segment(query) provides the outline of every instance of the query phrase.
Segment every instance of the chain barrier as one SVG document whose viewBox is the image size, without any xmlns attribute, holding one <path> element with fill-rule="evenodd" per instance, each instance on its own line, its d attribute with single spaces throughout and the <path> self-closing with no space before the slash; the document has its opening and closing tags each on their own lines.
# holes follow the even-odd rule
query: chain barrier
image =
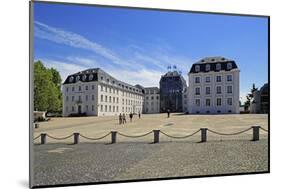
<svg viewBox="0 0 281 189">
<path fill-rule="evenodd" d="M 267 130 L 262 127 L 260 127 L 260 129 L 266 132 L 268 132 L 268 130 Z"/>
<path fill-rule="evenodd" d="M 210 129 L 207 130 L 215 134 L 220 135 L 238 135 L 248 131 L 252 129 L 253 128 L 247 128 L 249 129 L 245 129 L 245 130 L 234 133 L 223 133 L 214 131 Z"/>
<path fill-rule="evenodd" d="M 117 132 L 119 135 L 126 137 L 133 138 L 137 138 L 146 136 L 152 133 L 154 131 L 150 131 L 150 132 L 140 135 L 134 135 L 136 136 L 131 135 L 128 135 L 123 133 Z"/>
<path fill-rule="evenodd" d="M 180 139 L 187 138 L 192 136 L 198 133 L 199 131 L 200 133 L 200 129 L 195 132 L 189 135 L 183 136 L 175 136 L 169 135 L 161 131 L 160 132 L 166 136 L 171 138 Z"/>
<path fill-rule="evenodd" d="M 70 135 L 65 137 L 55 137 L 49 135 L 49 134 L 45 135 L 48 136 L 50 138 L 57 140 L 64 140 L 69 138 L 73 136 L 73 134 Z"/>
<path fill-rule="evenodd" d="M 109 132 L 109 133 L 101 137 L 96 138 L 92 138 L 84 136 L 85 135 L 80 134 L 81 137 L 86 139 L 89 140 L 99 140 L 104 138 L 111 134 L 111 132 Z"/>
<path fill-rule="evenodd" d="M 38 139 L 41 135 L 38 136 L 33 139 L 34 140 Z"/>
</svg>

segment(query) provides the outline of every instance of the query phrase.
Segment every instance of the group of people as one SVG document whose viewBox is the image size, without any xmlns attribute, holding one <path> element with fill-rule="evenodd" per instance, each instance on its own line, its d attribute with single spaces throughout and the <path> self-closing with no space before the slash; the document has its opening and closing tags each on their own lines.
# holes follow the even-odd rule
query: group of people
<svg viewBox="0 0 281 189">
<path fill-rule="evenodd" d="M 119 124 L 125 124 L 126 122 L 126 117 L 125 113 L 121 114 L 120 112 L 119 119 Z M 129 114 L 130 122 L 132 122 L 133 116 L 135 114 L 131 113 Z M 138 114 L 140 120 L 141 116 L 140 111 Z"/>
</svg>

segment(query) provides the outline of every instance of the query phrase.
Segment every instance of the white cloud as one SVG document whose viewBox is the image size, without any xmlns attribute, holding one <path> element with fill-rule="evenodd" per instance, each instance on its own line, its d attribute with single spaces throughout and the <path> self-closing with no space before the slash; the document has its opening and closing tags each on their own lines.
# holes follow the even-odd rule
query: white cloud
<svg viewBox="0 0 281 189">
<path fill-rule="evenodd" d="M 177 65 L 178 69 L 182 71 L 182 75 L 186 78 L 189 67 L 191 65 L 191 61 L 187 57 L 175 55 L 165 51 L 159 50 L 148 50 L 133 44 L 129 45 L 129 51 L 132 52 L 125 55 L 116 53 L 112 50 L 92 41 L 81 35 L 58 28 L 53 27 L 37 21 L 35 21 L 35 36 L 44 39 L 57 43 L 67 45 L 71 47 L 83 49 L 91 51 L 95 53 L 95 55 L 88 57 L 81 57 L 73 55 L 74 56 L 63 57 L 63 61 L 51 60 L 43 57 L 42 61 L 46 64 L 47 67 L 54 67 L 60 72 L 63 80 L 69 75 L 85 69 L 98 67 L 109 73 L 117 79 L 133 85 L 138 84 L 145 86 L 159 86 L 159 81 L 161 77 L 167 70 L 167 65 Z"/>
</svg>

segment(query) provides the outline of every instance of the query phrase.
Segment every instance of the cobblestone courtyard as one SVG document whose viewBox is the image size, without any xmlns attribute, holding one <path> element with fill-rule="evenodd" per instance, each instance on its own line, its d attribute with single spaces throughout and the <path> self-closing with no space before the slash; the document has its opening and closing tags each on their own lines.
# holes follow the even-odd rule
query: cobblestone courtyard
<svg viewBox="0 0 281 189">
<path fill-rule="evenodd" d="M 42 185 L 65 184 L 89 182 L 97 182 L 117 180 L 144 179 L 150 178 L 173 177 L 205 175 L 256 172 L 263 172 L 268 171 L 268 133 L 261 131 L 261 140 L 255 142 L 251 141 L 252 133 L 252 129 L 240 135 L 230 136 L 220 136 L 208 132 L 208 142 L 204 143 L 199 143 L 200 139 L 200 133 L 185 139 L 175 139 L 160 135 L 160 144 L 151 144 L 154 136 L 151 134 L 141 138 L 131 138 L 123 137 L 118 135 L 116 144 L 109 144 L 110 140 L 110 136 L 98 141 L 90 141 L 85 139 L 81 139 L 81 143 L 77 145 L 72 145 L 73 138 L 61 141 L 58 141 L 48 138 L 46 145 L 38 145 L 39 139 L 35 140 L 34 151 L 34 174 L 35 185 Z M 131 124 L 127 118 L 127 124 L 119 126 L 117 117 L 95 117 L 73 118 L 54 118 L 48 122 L 40 123 L 40 128 L 34 130 L 34 137 L 44 132 L 57 137 L 62 137 L 77 132 L 90 137 L 99 137 L 113 130 L 132 135 L 136 135 L 145 133 L 155 129 L 159 129 L 164 132 L 176 136 L 181 136 L 186 135 L 204 127 L 220 132 L 227 133 L 231 133 L 244 130 L 254 125 L 259 125 L 268 130 L 268 124 L 267 115 L 186 115 L 174 114 L 168 119 L 166 114 L 151 114 L 142 116 L 141 120 L 135 117 Z"/>
</svg>

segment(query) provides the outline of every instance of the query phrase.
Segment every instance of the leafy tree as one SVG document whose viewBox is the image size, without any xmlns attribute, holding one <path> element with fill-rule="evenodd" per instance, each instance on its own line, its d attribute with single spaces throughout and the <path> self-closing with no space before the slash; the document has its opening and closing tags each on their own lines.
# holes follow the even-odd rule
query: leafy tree
<svg viewBox="0 0 281 189">
<path fill-rule="evenodd" d="M 247 100 L 246 101 L 244 104 L 245 111 L 246 109 L 247 111 L 249 107 L 252 99 L 254 96 L 254 92 L 258 90 L 255 86 L 255 84 L 253 84 L 252 87 L 253 88 L 249 91 L 251 91 L 246 97 Z"/>
<path fill-rule="evenodd" d="M 62 107 L 62 96 L 60 88 L 61 86 L 61 78 L 59 72 L 53 68 L 49 69 L 45 67 L 41 61 L 38 61 L 34 63 L 34 109 L 40 111 L 56 112 L 61 111 Z"/>
</svg>

